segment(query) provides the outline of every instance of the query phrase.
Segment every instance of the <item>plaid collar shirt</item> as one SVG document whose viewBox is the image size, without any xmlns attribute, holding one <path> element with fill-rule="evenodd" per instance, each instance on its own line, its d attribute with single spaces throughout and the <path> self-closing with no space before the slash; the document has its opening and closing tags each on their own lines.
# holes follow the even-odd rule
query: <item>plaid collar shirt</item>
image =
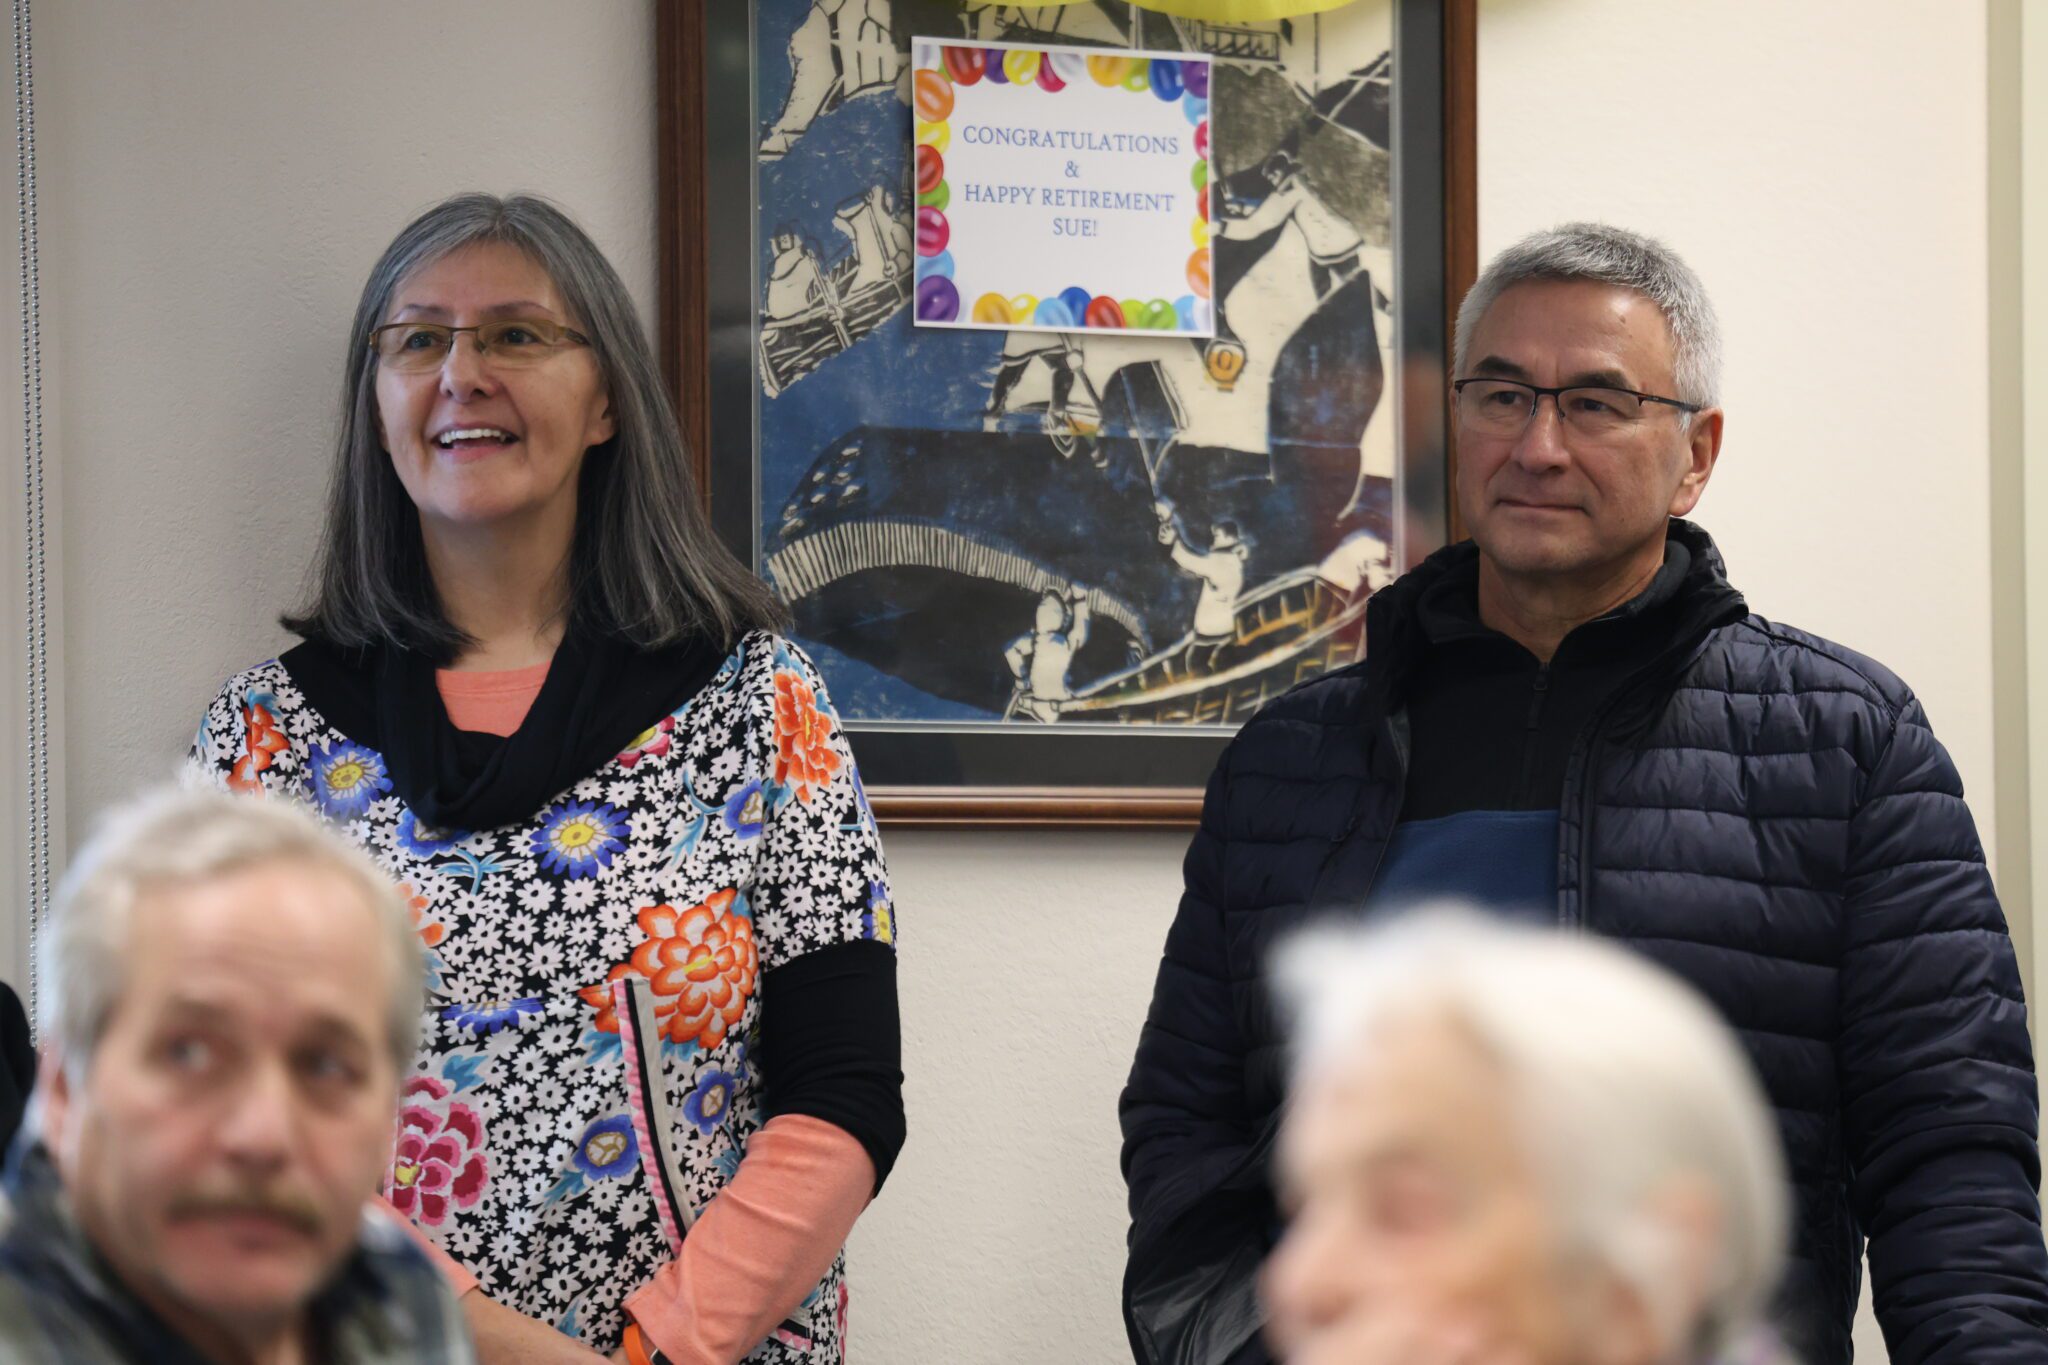
<svg viewBox="0 0 2048 1365">
<path fill-rule="evenodd" d="M 153 1312 L 115 1279 L 104 1261 L 86 1242 L 68 1207 L 49 1155 L 24 1140 L 16 1144 L 0 1182 L 0 1365 L 98 1365 L 109 1362 L 161 1365 L 211 1365 L 207 1358 L 174 1335 Z M 333 1365 L 474 1365 L 475 1358 L 461 1311 L 448 1284 L 396 1225 L 367 1211 L 358 1248 L 309 1308 L 316 1343 L 312 1358 Z"/>
</svg>

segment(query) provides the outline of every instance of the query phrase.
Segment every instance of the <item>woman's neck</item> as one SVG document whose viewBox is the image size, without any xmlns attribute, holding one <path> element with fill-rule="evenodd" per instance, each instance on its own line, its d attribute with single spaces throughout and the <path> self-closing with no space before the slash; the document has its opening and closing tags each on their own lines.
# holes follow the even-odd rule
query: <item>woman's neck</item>
<svg viewBox="0 0 2048 1365">
<path fill-rule="evenodd" d="M 568 572 L 573 524 L 566 535 L 509 535 L 472 529 L 423 528 L 426 557 L 437 594 L 450 623 L 474 642 L 455 659 L 453 667 L 463 671 L 493 671 L 525 668 L 551 659 L 567 625 Z"/>
</svg>

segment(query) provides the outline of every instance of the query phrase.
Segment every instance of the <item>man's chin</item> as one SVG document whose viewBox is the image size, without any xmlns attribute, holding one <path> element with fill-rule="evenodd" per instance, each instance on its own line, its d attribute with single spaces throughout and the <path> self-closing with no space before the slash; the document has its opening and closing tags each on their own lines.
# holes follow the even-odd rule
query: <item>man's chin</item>
<svg viewBox="0 0 2048 1365">
<path fill-rule="evenodd" d="M 1559 534 L 1544 534 L 1522 529 L 1504 532 L 1491 528 L 1488 534 L 1474 534 L 1482 554 L 1500 573 L 1516 576 L 1544 576 L 1567 575 L 1598 563 L 1601 557 L 1582 537 Z"/>
<path fill-rule="evenodd" d="M 196 1235 L 167 1239 L 164 1278 L 175 1297 L 194 1311 L 216 1321 L 261 1321 L 293 1316 L 315 1294 L 331 1272 L 335 1258 L 310 1236 L 231 1227 L 224 1229 L 208 1228 Z"/>
<path fill-rule="evenodd" d="M 224 1271 L 212 1269 L 173 1277 L 169 1287 L 175 1299 L 194 1317 L 232 1329 L 266 1328 L 291 1321 L 304 1311 L 322 1282 L 306 1274 L 279 1274 L 274 1267 L 252 1279 L 232 1280 Z"/>
</svg>

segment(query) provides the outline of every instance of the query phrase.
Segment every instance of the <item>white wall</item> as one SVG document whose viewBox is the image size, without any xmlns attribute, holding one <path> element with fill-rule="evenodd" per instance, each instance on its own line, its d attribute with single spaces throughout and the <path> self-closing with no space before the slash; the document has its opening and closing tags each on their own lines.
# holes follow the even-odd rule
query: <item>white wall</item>
<svg viewBox="0 0 2048 1365">
<path fill-rule="evenodd" d="M 653 278 L 651 19 L 640 0 L 446 0 L 433 6 L 374 0 L 340 6 L 70 0 L 37 8 L 51 434 L 62 454 L 66 812 L 74 835 L 103 802 L 170 763 L 221 676 L 281 644 L 271 619 L 296 586 L 312 530 L 352 293 L 381 244 L 413 211 L 456 187 L 539 189 L 574 207 L 646 300 Z M 1984 25 L 1981 7 L 1951 3 L 1490 0 L 1481 11 L 1482 248 L 1568 216 L 1601 216 L 1660 233 L 1692 258 L 1720 302 L 1730 343 L 1728 453 L 1700 513 L 1758 608 L 1882 657 L 1921 690 L 1990 827 L 1991 764 L 1985 390 Z M 1123 1222 L 1113 1109 L 1177 886 L 1177 836 L 897 835 L 889 841 L 904 913 L 903 978 L 912 1138 L 889 1189 L 855 1235 L 855 1351 L 869 1361 L 1113 1360 L 1123 1351 L 1116 1306 Z M 504 82 L 541 94 L 532 105 L 492 97 Z"/>
<path fill-rule="evenodd" d="M 1727 440 L 1721 465 L 1696 516 L 1715 534 L 1753 608 L 1879 657 L 1915 687 L 1959 765 L 1988 838 L 1991 782 L 1986 351 L 1985 23 L 1982 7 L 1945 0 L 1643 5 L 1632 0 L 1501 0 L 1481 6 L 1481 256 L 1528 230 L 1575 215 L 1604 218 L 1655 233 L 1685 254 L 1711 289 L 1727 335 Z"/>
<path fill-rule="evenodd" d="M 2025 306 L 2025 68 L 2022 0 L 1986 0 L 1987 349 L 1986 353 L 1993 715 L 1993 733 L 2003 739 L 1994 756 L 1999 880 L 2028 998 L 2033 998 L 2036 980 L 2034 906 L 2040 903 L 2041 861 L 2034 856 L 2037 803 L 2033 799 L 2033 773 L 2043 770 L 2035 758 L 2028 605 Z M 2039 1018 L 2030 1021 L 2038 1039 Z"/>
<path fill-rule="evenodd" d="M 408 217 L 456 189 L 538 190 L 573 206 L 642 299 L 651 299 L 654 279 L 652 9 L 634 0 L 567 6 L 542 3 L 281 5 L 223 0 L 173 6 L 76 0 L 37 8 L 46 353 L 55 380 L 51 416 L 63 466 L 68 798 L 74 824 L 165 761 L 228 672 L 271 655 L 284 639 L 274 617 L 298 589 L 324 486 L 351 310 L 368 266 Z"/>
<path fill-rule="evenodd" d="M 2023 490 L 2026 541 L 2036 549 L 2026 557 L 2025 607 L 2028 654 L 2030 771 L 2035 776 L 2029 821 L 2037 854 L 2033 868 L 2036 907 L 2048 905 L 2048 14 L 2038 5 L 2021 4 L 2020 13 L 2019 217 L 2023 248 L 2032 247 L 2022 262 L 2021 303 L 2022 354 L 2018 380 L 2022 395 L 2021 437 L 2028 477 Z M 2033 942 L 2035 983 L 2048 982 L 2048 939 L 2037 915 Z"/>
</svg>

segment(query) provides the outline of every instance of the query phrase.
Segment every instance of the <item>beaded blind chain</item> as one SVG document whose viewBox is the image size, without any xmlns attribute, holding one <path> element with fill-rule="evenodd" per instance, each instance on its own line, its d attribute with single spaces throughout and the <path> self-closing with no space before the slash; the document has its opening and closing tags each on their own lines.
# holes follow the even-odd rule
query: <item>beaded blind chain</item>
<svg viewBox="0 0 2048 1365">
<path fill-rule="evenodd" d="M 44 480 L 35 146 L 30 1 L 13 0 L 16 95 L 17 187 L 20 239 L 24 480 L 27 746 L 28 852 L 29 945 L 28 1011 L 32 1021 L 36 1016 L 40 986 L 36 944 L 49 906 L 51 855 L 48 754 L 47 639 L 45 572 Z"/>
</svg>

